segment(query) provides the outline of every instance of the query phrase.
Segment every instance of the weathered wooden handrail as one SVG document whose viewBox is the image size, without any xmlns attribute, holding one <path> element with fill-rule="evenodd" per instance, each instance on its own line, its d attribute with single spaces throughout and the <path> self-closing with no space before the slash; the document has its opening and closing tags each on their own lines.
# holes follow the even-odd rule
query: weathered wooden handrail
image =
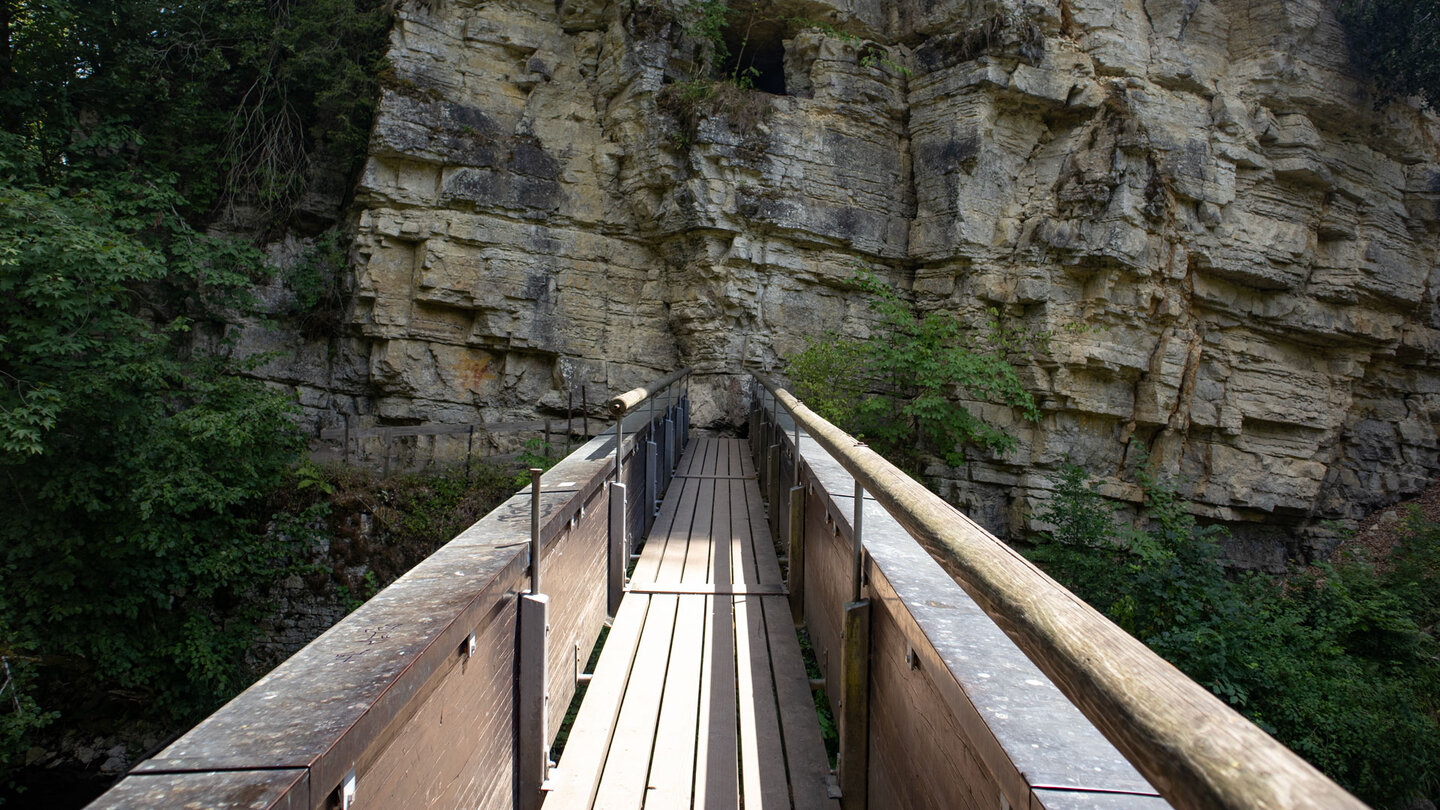
<svg viewBox="0 0 1440 810">
<path fill-rule="evenodd" d="M 623 416 L 628 411 L 647 399 L 659 393 L 672 384 L 691 374 L 692 368 L 684 367 L 656 381 L 644 386 L 637 387 L 614 397 L 607 401 L 606 406 L 608 411 L 615 417 Z"/>
<path fill-rule="evenodd" d="M 592 648 L 606 618 L 608 577 L 596 576 L 611 567 L 623 578 L 626 559 L 613 553 L 619 537 L 642 534 L 653 522 L 653 511 L 625 503 L 626 481 L 637 499 L 655 463 L 642 452 L 656 431 L 667 449 L 684 441 L 666 421 L 638 413 L 624 419 L 625 439 L 597 436 L 548 471 L 537 495 L 528 485 L 154 757 L 144 761 L 90 807 L 237 806 L 292 810 L 355 807 L 443 806 L 497 808 L 539 803 L 538 788 L 519 798 L 518 753 L 544 754 L 580 681 L 576 657 Z M 522 592 L 536 590 L 542 548 L 545 584 L 553 593 L 545 655 L 536 668 L 533 647 L 521 642 L 517 602 Z M 535 734 L 521 728 L 517 674 L 522 666 L 540 670 L 526 677 L 527 686 L 543 681 L 550 696 L 539 725 L 544 743 L 530 746 Z M 672 407 L 671 422 L 688 411 L 682 397 Z"/>
<path fill-rule="evenodd" d="M 1174 806 L 1182 808 L 1364 808 L 1364 804 L 1045 574 L 1037 567 L 860 442 L 822 418 L 772 381 L 756 373 L 755 377 L 809 434 L 847 470 L 945 569 L 1021 649 Z"/>
</svg>

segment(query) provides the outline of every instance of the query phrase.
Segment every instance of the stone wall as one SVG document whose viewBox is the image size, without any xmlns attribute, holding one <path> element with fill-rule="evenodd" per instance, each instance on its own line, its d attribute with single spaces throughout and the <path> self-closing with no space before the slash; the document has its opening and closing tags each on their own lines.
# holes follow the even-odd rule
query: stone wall
<svg viewBox="0 0 1440 810">
<path fill-rule="evenodd" d="M 826 330 L 865 335 L 871 313 L 847 280 L 863 265 L 899 286 L 922 312 L 943 307 L 976 324 L 993 307 L 1012 324 L 1052 333 L 1051 352 L 1025 371 L 1045 410 L 1039 424 L 1012 424 L 1023 445 L 1012 454 L 929 471 L 944 494 L 1002 535 L 1021 525 L 1067 455 L 1101 476 L 1110 495 L 1134 499 L 1127 439 L 1141 440 L 1160 469 L 1182 476 L 1198 515 L 1233 525 L 1235 560 L 1271 568 L 1326 541 L 1325 520 L 1350 518 L 1419 490 L 1437 468 L 1437 313 L 1432 281 L 1440 262 L 1440 123 L 1408 102 L 1376 107 L 1371 89 L 1348 63 L 1341 29 L 1322 0 L 1066 0 L 1025 4 L 979 0 L 781 0 L 759 3 L 750 43 L 783 69 L 784 94 L 734 93 L 699 103 L 684 98 L 684 83 L 704 73 L 705 51 L 685 27 L 694 9 L 676 2 L 410 0 L 396 19 L 388 80 L 359 192 L 350 334 L 302 366 L 328 369 L 330 383 L 280 362 L 269 373 L 308 390 L 317 419 L 329 408 L 384 423 L 491 421 L 553 411 L 580 385 L 614 393 L 686 363 L 697 368 L 697 422 L 737 420 L 743 366 L 772 368 Z M 1013 423 L 1014 414 L 987 407 L 990 418 Z M 829 33 L 793 20 L 823 20 Z"/>
</svg>

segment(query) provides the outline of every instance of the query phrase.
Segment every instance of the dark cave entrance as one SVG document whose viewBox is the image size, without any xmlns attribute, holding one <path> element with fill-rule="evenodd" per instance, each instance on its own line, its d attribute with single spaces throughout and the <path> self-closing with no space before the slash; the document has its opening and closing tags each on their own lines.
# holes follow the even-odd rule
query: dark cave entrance
<svg viewBox="0 0 1440 810">
<path fill-rule="evenodd" d="M 738 15 L 725 31 L 725 43 L 729 53 L 721 66 L 722 74 L 742 83 L 748 80 L 756 90 L 776 95 L 786 95 L 784 60 L 784 22 L 779 19 L 761 19 L 754 10 L 747 15 Z"/>
</svg>

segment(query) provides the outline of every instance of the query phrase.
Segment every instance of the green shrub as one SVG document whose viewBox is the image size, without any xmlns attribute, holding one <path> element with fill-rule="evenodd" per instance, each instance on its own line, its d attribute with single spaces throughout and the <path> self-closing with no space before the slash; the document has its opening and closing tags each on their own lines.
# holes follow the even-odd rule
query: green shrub
<svg viewBox="0 0 1440 810">
<path fill-rule="evenodd" d="M 809 340 L 805 349 L 788 358 L 787 372 L 797 397 L 839 426 L 864 439 L 899 466 L 917 468 L 930 453 L 955 466 L 963 462 L 963 446 L 971 445 L 1002 454 L 1015 446 L 1015 439 L 1002 430 L 986 423 L 958 401 L 962 397 L 1011 406 L 1025 419 L 1038 420 L 1040 412 L 1003 351 L 1018 346 L 1019 335 L 1002 328 L 993 309 L 983 340 L 962 326 L 952 313 L 934 310 L 921 319 L 894 291 L 866 270 L 855 277 L 856 286 L 871 296 L 870 307 L 880 319 L 869 338 L 860 341 L 832 333 L 819 340 Z"/>
<path fill-rule="evenodd" d="M 1440 103 L 1440 5 L 1433 0 L 1342 0 L 1336 13 L 1346 31 L 1352 55 L 1358 65 L 1373 75 L 1387 95 L 1419 96 L 1430 109 Z"/>
<path fill-rule="evenodd" d="M 211 307 L 243 301 L 253 267 L 248 250 L 194 232 L 172 215 L 165 185 L 117 178 L 106 188 L 70 195 L 53 188 L 0 184 L 0 393 L 0 466 L 9 503 L 0 525 L 0 651 L 26 662 L 15 688 L 32 689 L 30 717 L 49 717 L 58 699 L 121 693 L 149 703 L 157 713 L 180 717 L 203 711 L 244 684 L 242 657 L 258 609 L 237 599 L 241 593 L 269 577 L 281 550 L 264 538 L 254 512 L 301 449 L 290 398 L 240 374 L 244 369 L 189 346 L 188 330 Z M 12 746 L 22 740 L 12 719 L 5 735 Z"/>
<path fill-rule="evenodd" d="M 1439 667 L 1432 623 L 1434 586 L 1440 571 L 1435 554 L 1440 527 L 1413 520 L 1388 570 L 1349 556 L 1276 578 L 1254 573 L 1228 575 L 1219 563 L 1218 530 L 1198 527 L 1172 485 L 1143 471 L 1138 477 L 1146 500 L 1140 526 L 1119 520 L 1113 507 L 1096 493 L 1081 469 L 1066 465 L 1054 496 L 1037 516 L 1054 528 L 1038 535 L 1028 555 L 1064 585 L 1362 799 L 1381 807 L 1405 807 L 1417 796 L 1433 797 L 1440 783 Z"/>
</svg>

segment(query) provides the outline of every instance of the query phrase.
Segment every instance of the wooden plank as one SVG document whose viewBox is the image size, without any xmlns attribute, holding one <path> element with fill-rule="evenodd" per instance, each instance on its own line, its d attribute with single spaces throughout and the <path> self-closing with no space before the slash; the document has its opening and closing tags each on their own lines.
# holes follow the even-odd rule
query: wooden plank
<svg viewBox="0 0 1440 810">
<path fill-rule="evenodd" d="M 555 788 L 546 799 L 544 810 L 589 808 L 593 800 L 619 714 L 650 604 L 650 597 L 632 593 L 624 599 L 616 616 L 554 776 Z"/>
<path fill-rule="evenodd" d="M 704 656 L 699 696 L 697 736 L 699 743 L 694 772 L 694 805 L 697 810 L 736 810 L 739 805 L 739 792 L 737 720 L 737 688 L 733 626 L 733 600 L 729 597 L 705 596 Z"/>
<path fill-rule="evenodd" d="M 702 440 L 706 445 L 706 453 L 703 464 L 693 470 L 696 474 L 707 475 L 715 475 L 720 467 L 722 457 L 726 451 L 725 446 L 725 440 L 712 438 Z"/>
<path fill-rule="evenodd" d="M 732 470 L 743 476 L 756 476 L 756 469 L 753 460 L 752 454 L 747 450 L 750 448 L 741 448 L 747 451 L 738 453 L 738 466 L 732 467 Z M 735 440 L 738 449 L 744 444 L 745 440 Z M 761 447 L 756 449 L 762 450 L 765 448 Z"/>
<path fill-rule="evenodd" d="M 680 499 L 674 518 L 665 534 L 657 568 L 653 577 L 647 577 L 644 581 L 678 582 L 683 579 L 696 522 L 702 509 L 708 511 L 709 502 L 713 501 L 713 482 L 706 480 L 691 480 L 672 488 L 672 494 L 680 494 Z"/>
<path fill-rule="evenodd" d="M 709 579 L 710 557 L 715 545 L 713 535 L 713 519 L 716 508 L 717 482 L 713 479 L 703 479 L 699 482 L 700 492 L 690 530 L 686 555 L 682 572 L 678 580 L 687 584 L 705 584 Z M 722 503 L 718 508 L 722 510 L 726 507 Z"/>
<path fill-rule="evenodd" d="M 310 805 L 308 771 L 304 769 L 264 770 L 215 772 L 135 774 L 127 776 L 88 807 L 94 810 L 137 810 L 162 807 L 203 807 L 215 810 L 308 810 Z"/>
<path fill-rule="evenodd" d="M 744 800 L 747 807 L 781 808 L 790 806 L 785 768 L 784 751 L 774 693 L 760 597 L 734 597 L 738 709 L 740 725 L 741 767 Z"/>
<path fill-rule="evenodd" d="M 679 600 L 650 770 L 648 789 L 643 803 L 655 808 L 681 808 L 691 805 L 697 744 L 698 720 L 706 612 L 706 596 L 681 596 Z"/>
<path fill-rule="evenodd" d="M 725 595 L 764 596 L 787 595 L 784 585 L 770 584 L 698 583 L 693 584 L 662 582 L 655 582 L 634 586 L 630 592 L 649 594 L 674 594 Z"/>
<path fill-rule="evenodd" d="M 733 581 L 739 583 L 758 583 L 756 571 L 748 508 L 744 503 L 744 497 L 746 482 L 728 482 L 730 513 L 731 572 Z"/>
<path fill-rule="evenodd" d="M 835 526 L 826 517 L 826 499 L 818 486 L 815 492 L 807 495 L 806 520 L 805 591 L 804 595 L 806 624 L 822 672 L 827 681 L 827 693 L 833 710 L 838 710 L 839 665 L 841 650 L 841 620 L 844 604 L 850 597 L 850 550 L 844 538 L 836 533 Z"/>
<path fill-rule="evenodd" d="M 696 464 L 691 467 L 687 474 L 693 476 L 710 476 L 714 474 L 715 460 L 718 454 L 723 453 L 722 440 L 717 438 L 703 437 L 692 440 L 691 446 L 703 448 L 703 452 L 697 459 Z"/>
<path fill-rule="evenodd" d="M 643 803 L 667 666 L 679 597 L 671 595 L 650 596 L 651 603 L 605 763 L 594 805 L 596 809 L 621 808 L 632 810 Z"/>
<path fill-rule="evenodd" d="M 641 555 L 631 576 L 631 582 L 641 582 L 656 581 L 666 547 L 677 524 L 685 526 L 688 533 L 688 524 L 693 514 L 694 499 L 698 494 L 698 482 L 686 482 L 690 485 L 683 485 L 679 494 L 672 494 L 664 500 L 660 514 L 653 525 L 641 550 Z"/>
<path fill-rule="evenodd" d="M 869 777 L 871 794 L 891 796 L 897 804 L 929 810 L 994 810 L 1006 796 L 1013 807 L 1029 788 L 973 706 L 956 707 L 955 700 L 969 702 L 882 575 L 873 569 L 870 662 L 871 690 Z M 906 657 L 913 648 L 919 665 L 912 668 Z M 945 687 L 957 693 L 947 699 Z"/>
<path fill-rule="evenodd" d="M 783 582 L 765 508 L 761 500 L 758 484 L 754 482 L 746 482 L 742 485 L 746 496 L 744 502 L 749 511 L 750 540 L 756 571 L 756 578 L 749 581 L 764 583 Z"/>
<path fill-rule="evenodd" d="M 729 492 L 733 481 L 716 482 L 716 504 L 710 529 L 711 540 L 710 569 L 706 580 L 720 592 L 733 589 L 731 555 L 731 508 Z"/>
<path fill-rule="evenodd" d="M 772 665 L 795 810 L 834 810 L 839 806 L 828 794 L 829 764 L 820 731 L 797 637 L 793 626 L 788 603 L 782 597 L 761 598 Z"/>
<path fill-rule="evenodd" d="M 549 710 L 548 729 L 552 739 L 559 729 L 576 687 L 573 663 L 574 650 L 590 651 L 604 623 L 607 606 L 607 588 L 598 586 L 607 571 L 608 513 L 604 488 L 597 488 L 590 496 L 573 530 L 561 532 L 544 550 L 543 590 L 551 597 L 550 635 Z"/>
<path fill-rule="evenodd" d="M 676 466 L 674 477 L 680 477 L 685 476 L 690 474 L 696 462 L 697 457 L 696 446 L 693 444 L 683 452 Z"/>
<path fill-rule="evenodd" d="M 847 603 L 845 607 L 841 672 L 838 768 L 842 807 L 848 810 L 865 810 L 869 791 L 870 707 L 871 676 L 870 671 L 870 646 L 871 602 L 867 598 Z M 901 711 L 913 711 L 913 707 L 905 706 Z"/>
</svg>

